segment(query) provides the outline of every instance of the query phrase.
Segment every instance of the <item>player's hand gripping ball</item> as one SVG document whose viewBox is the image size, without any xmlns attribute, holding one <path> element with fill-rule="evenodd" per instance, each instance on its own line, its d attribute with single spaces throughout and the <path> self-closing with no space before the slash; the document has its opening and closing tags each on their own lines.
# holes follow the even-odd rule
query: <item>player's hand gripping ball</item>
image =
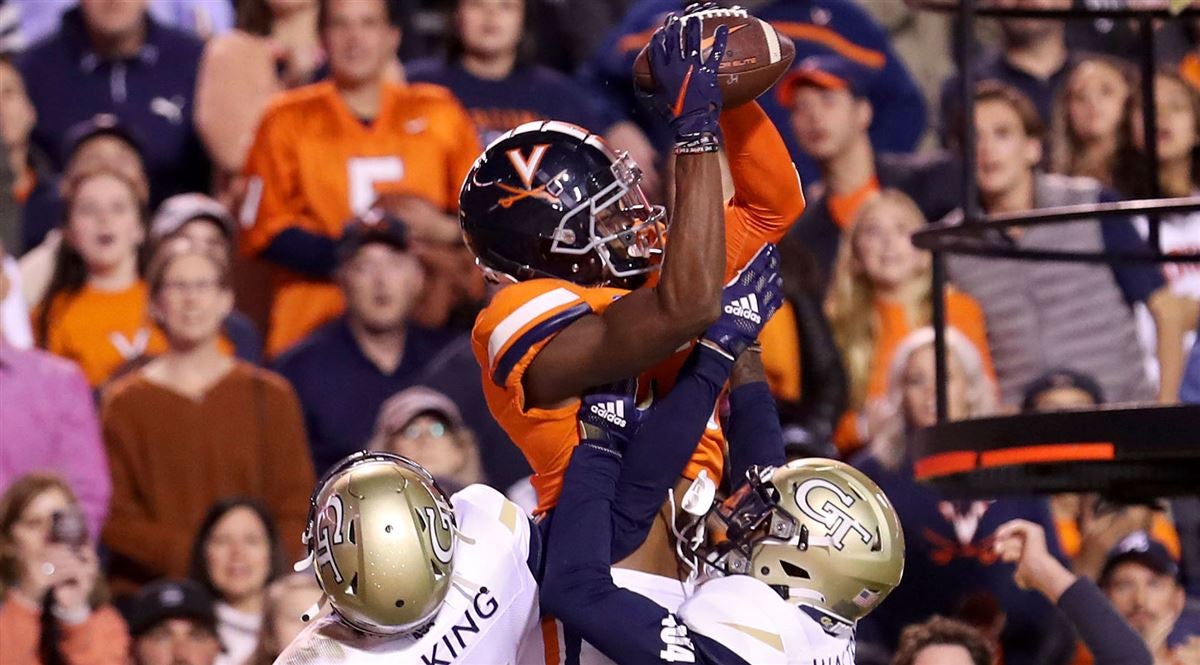
<svg viewBox="0 0 1200 665">
<path fill-rule="evenodd" d="M 768 23 L 751 16 L 744 10 L 737 7 L 726 9 L 717 7 L 709 3 L 680 17 L 682 21 L 699 20 L 701 25 L 700 34 L 701 60 L 707 60 L 714 43 L 717 29 L 725 25 L 728 31 L 724 53 L 719 62 L 717 73 L 718 85 L 723 98 L 723 107 L 729 109 L 753 100 L 773 86 L 790 67 L 795 55 L 795 47 L 789 38 L 780 34 Z M 634 64 L 634 82 L 639 91 L 650 92 L 656 88 L 648 56 L 649 45 L 638 54 Z"/>
</svg>

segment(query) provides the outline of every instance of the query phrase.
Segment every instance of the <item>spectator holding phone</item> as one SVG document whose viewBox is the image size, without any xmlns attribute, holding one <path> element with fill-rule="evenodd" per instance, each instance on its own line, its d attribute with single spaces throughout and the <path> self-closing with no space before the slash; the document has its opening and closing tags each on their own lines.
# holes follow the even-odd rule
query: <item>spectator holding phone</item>
<svg viewBox="0 0 1200 665">
<path fill-rule="evenodd" d="M 116 610 L 105 602 L 105 590 L 99 583 L 98 557 L 88 538 L 86 522 L 76 498 L 65 481 L 51 474 L 28 474 L 12 484 L 0 500 L 0 586 L 5 590 L 0 610 L 0 658 L 6 663 L 30 663 L 84 665 L 124 665 L 130 641 L 125 624 Z"/>
</svg>

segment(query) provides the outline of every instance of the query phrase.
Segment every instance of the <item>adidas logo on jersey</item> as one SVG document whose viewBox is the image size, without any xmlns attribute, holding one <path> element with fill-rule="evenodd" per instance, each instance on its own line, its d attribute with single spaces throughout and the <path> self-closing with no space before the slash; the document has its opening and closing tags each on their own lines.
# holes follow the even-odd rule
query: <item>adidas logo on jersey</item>
<svg viewBox="0 0 1200 665">
<path fill-rule="evenodd" d="M 756 295 L 752 293 L 737 300 L 732 303 L 725 305 L 724 309 L 725 313 L 730 314 L 744 318 L 756 324 L 760 324 L 762 320 L 759 310 Z"/>
<path fill-rule="evenodd" d="M 610 423 L 620 427 L 625 427 L 627 423 L 624 412 L 624 406 L 623 402 L 617 401 L 610 401 L 599 404 L 594 404 L 590 407 L 590 411 L 595 415 Z"/>
</svg>

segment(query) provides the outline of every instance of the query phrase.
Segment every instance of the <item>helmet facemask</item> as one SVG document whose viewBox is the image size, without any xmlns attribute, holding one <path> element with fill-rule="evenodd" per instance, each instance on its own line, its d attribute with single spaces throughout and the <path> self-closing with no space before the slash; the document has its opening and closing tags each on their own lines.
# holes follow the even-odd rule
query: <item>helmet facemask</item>
<svg viewBox="0 0 1200 665">
<path fill-rule="evenodd" d="M 899 584 L 903 570 L 903 533 L 894 509 L 876 484 L 856 469 L 837 461 L 808 458 L 779 467 L 751 468 L 743 485 L 709 512 L 709 526 L 715 531 L 724 530 L 726 538 L 712 545 L 693 548 L 700 562 L 720 574 L 746 574 L 766 583 L 786 601 L 818 611 L 837 625 L 850 625 L 873 610 Z"/>
<path fill-rule="evenodd" d="M 752 575 L 751 564 L 755 548 L 766 539 L 783 544 L 791 544 L 801 551 L 808 550 L 809 531 L 785 511 L 778 509 L 779 493 L 769 482 L 772 469 L 753 467 L 747 473 L 747 480 L 725 500 L 714 505 L 710 515 L 718 529 L 724 530 L 724 538 L 714 545 L 700 548 L 695 553 L 703 563 L 725 575 L 739 574 Z"/>
<path fill-rule="evenodd" d="M 642 176 L 641 170 L 626 153 L 621 153 L 610 165 L 612 180 L 565 214 L 553 234 L 550 252 L 574 256 L 594 254 L 599 258 L 605 275 L 617 281 L 632 280 L 658 270 L 663 250 L 666 228 L 666 216 L 664 207 L 651 204 L 638 184 Z M 556 177 L 547 186 L 546 191 L 553 195 L 568 198 L 567 185 Z M 580 244 L 580 234 L 586 236 L 586 242 Z"/>
</svg>

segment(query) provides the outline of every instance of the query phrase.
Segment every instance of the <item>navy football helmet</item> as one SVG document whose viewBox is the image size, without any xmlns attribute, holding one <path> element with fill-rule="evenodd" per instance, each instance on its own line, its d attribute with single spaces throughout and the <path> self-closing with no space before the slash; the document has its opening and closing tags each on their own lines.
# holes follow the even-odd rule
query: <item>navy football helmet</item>
<svg viewBox="0 0 1200 665">
<path fill-rule="evenodd" d="M 651 205 L 640 188 L 641 170 L 626 154 L 615 154 L 601 138 L 573 124 L 555 121 L 539 121 L 521 125 L 491 143 L 473 165 L 461 189 L 459 205 L 460 222 L 466 242 L 489 279 L 519 281 L 542 277 L 560 278 L 584 286 L 613 286 L 632 289 L 642 284 L 660 265 L 665 231 L 665 212 L 662 206 Z"/>
</svg>

